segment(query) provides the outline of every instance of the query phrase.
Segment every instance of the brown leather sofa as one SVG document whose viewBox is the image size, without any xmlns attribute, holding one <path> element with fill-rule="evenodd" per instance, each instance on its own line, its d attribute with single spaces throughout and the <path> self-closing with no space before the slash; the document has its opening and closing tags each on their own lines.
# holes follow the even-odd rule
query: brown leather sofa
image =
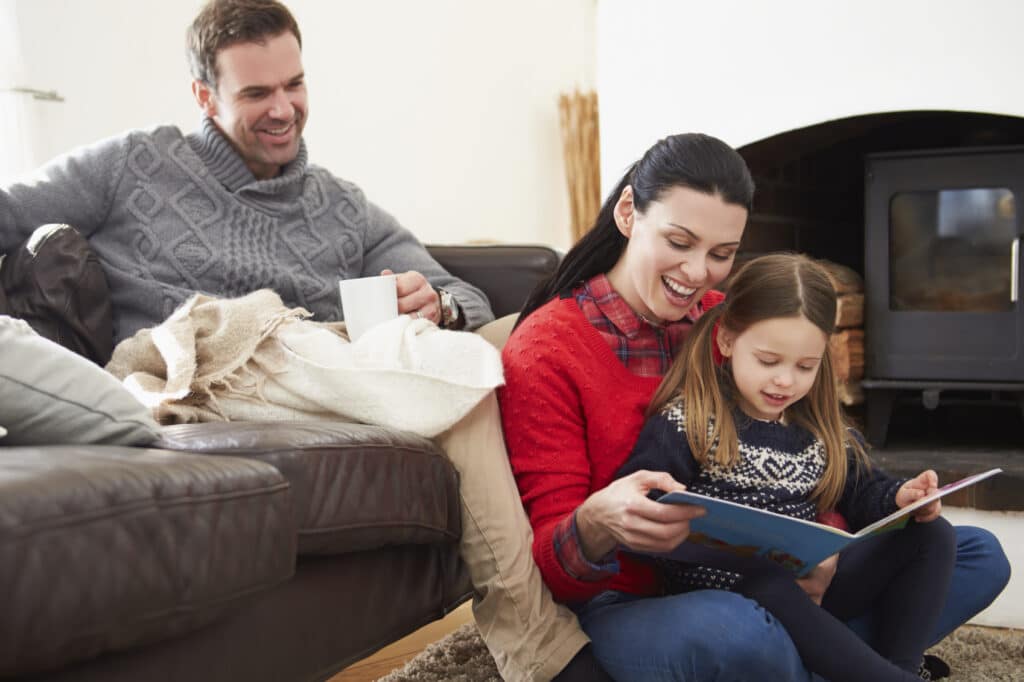
<svg viewBox="0 0 1024 682">
<path fill-rule="evenodd" d="M 457 474 L 432 440 L 367 424 L 327 423 L 209 423 L 164 427 L 161 440 L 148 449 L 101 446 L 0 447 L 0 669 L 0 677 L 31 680 L 220 681 L 266 682 L 321 680 L 456 607 L 471 596 L 471 586 L 457 550 L 461 531 Z M 517 311 L 531 287 L 558 264 L 558 253 L 545 247 L 521 246 L 430 247 L 436 258 L 452 272 L 485 290 L 498 316 Z"/>
</svg>

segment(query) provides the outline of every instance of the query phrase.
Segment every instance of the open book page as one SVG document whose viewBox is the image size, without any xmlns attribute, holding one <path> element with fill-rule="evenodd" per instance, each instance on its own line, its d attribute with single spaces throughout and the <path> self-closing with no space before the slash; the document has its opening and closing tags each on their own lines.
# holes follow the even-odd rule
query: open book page
<svg viewBox="0 0 1024 682">
<path fill-rule="evenodd" d="M 659 502 L 677 504 L 695 504 L 706 508 L 708 514 L 690 522 L 691 532 L 686 542 L 664 556 L 682 561 L 715 564 L 724 569 L 722 553 L 740 558 L 759 556 L 769 559 L 791 570 L 799 576 L 807 573 L 823 560 L 854 543 L 876 534 L 904 527 L 914 511 L 936 499 L 1002 472 L 998 468 L 965 478 L 942 487 L 935 493 L 901 509 L 889 516 L 854 533 L 849 533 L 833 527 L 690 492 L 671 492 L 659 498 Z M 707 549 L 717 552 L 717 560 L 711 562 Z"/>
</svg>

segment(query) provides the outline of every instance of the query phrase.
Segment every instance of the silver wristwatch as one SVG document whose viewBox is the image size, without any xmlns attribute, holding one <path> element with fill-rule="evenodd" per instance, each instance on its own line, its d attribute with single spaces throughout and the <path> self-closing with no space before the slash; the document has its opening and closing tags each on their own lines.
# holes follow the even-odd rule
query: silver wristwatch
<svg viewBox="0 0 1024 682">
<path fill-rule="evenodd" d="M 447 329 L 456 329 L 460 327 L 460 313 L 458 305 L 453 295 L 447 290 L 440 288 L 434 288 L 439 297 L 441 316 L 439 327 Z"/>
</svg>

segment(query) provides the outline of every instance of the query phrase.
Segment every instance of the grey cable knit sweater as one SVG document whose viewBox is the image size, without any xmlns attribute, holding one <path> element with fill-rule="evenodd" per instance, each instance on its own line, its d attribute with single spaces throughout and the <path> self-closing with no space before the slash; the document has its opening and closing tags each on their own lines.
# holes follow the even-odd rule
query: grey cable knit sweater
<svg viewBox="0 0 1024 682">
<path fill-rule="evenodd" d="M 322 168 L 308 164 L 304 141 L 297 157 L 277 178 L 258 181 L 213 122 L 205 117 L 199 131 L 186 135 L 173 126 L 131 132 L 78 149 L 47 164 L 34 176 L 0 190 L 0 254 L 9 251 L 43 223 L 68 223 L 85 235 L 103 264 L 111 288 L 116 342 L 162 321 L 194 292 L 233 298 L 265 287 L 275 290 L 288 305 L 305 307 L 319 320 L 342 320 L 338 279 L 376 275 L 383 269 L 420 271 L 434 285 L 451 291 L 471 329 L 494 318 L 483 292 L 451 276 L 433 260 L 419 242 L 391 216 L 367 200 L 356 185 L 336 178 Z"/>
</svg>

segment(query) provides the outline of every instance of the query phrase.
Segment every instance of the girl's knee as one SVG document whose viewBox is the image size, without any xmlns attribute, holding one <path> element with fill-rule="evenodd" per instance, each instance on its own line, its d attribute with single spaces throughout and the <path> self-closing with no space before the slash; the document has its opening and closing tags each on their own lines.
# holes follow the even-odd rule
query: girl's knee
<svg viewBox="0 0 1024 682">
<path fill-rule="evenodd" d="M 932 521 L 924 523 L 915 523 L 914 525 L 929 545 L 935 545 L 941 547 L 944 551 L 952 556 L 956 554 L 957 548 L 957 537 L 956 530 L 949 521 L 940 516 Z"/>
<path fill-rule="evenodd" d="M 744 575 L 735 586 L 736 592 L 756 602 L 770 611 L 774 611 L 776 603 L 783 605 L 795 599 L 806 598 L 806 594 L 795 581 L 792 573 L 778 565 L 776 570 L 765 570 Z"/>
<path fill-rule="evenodd" d="M 932 521 L 921 523 L 911 521 L 900 533 L 903 538 L 913 546 L 916 554 L 949 563 L 951 567 L 957 555 L 957 538 L 956 529 L 944 518 L 940 516 Z"/>
</svg>

